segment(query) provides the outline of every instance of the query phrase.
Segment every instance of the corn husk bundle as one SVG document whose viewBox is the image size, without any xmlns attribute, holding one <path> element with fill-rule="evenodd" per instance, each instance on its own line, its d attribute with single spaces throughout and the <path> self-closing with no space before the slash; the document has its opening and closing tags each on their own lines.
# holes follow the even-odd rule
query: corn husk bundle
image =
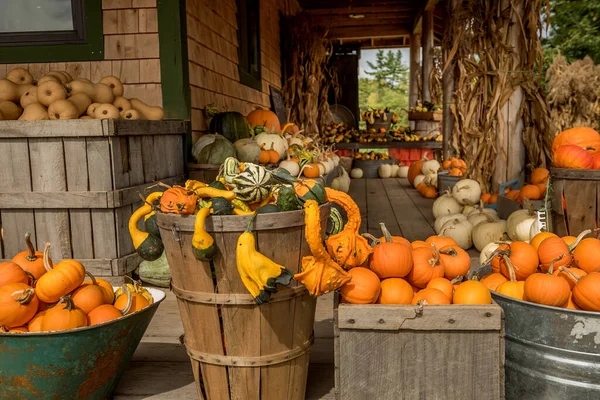
<svg viewBox="0 0 600 400">
<path fill-rule="evenodd" d="M 528 167 L 546 166 L 549 160 L 551 141 L 553 136 L 545 97 L 539 86 L 543 56 L 541 44 L 541 9 L 548 0 L 517 1 L 489 0 L 464 0 L 457 4 L 446 32 L 444 47 L 447 62 L 444 68 L 455 65 L 455 88 L 451 108 L 455 121 L 452 133 L 451 144 L 457 156 L 466 160 L 469 167 L 465 175 L 478 181 L 486 192 L 496 184 L 508 180 L 515 168 L 521 168 L 523 161 L 509 163 L 511 155 L 498 150 L 498 143 L 510 143 L 521 139 L 515 132 L 522 128 L 522 139 L 525 145 Z M 507 105 L 518 110 L 516 118 L 508 122 L 503 109 Z M 523 118 L 523 128 L 518 124 Z M 498 159 L 503 160 L 496 166 Z"/>
<path fill-rule="evenodd" d="M 443 68 L 442 49 L 439 47 L 435 47 L 433 50 L 433 67 L 430 74 L 430 89 L 431 103 L 438 105 L 442 105 L 442 96 L 443 92 L 442 81 L 442 72 Z"/>
<path fill-rule="evenodd" d="M 594 65 L 593 60 L 588 57 L 582 60 L 575 61 L 571 64 L 562 56 L 558 54 L 554 59 L 546 74 L 549 106 L 551 119 L 558 132 L 577 126 L 585 126 L 598 130 L 600 117 L 600 65 Z"/>
</svg>

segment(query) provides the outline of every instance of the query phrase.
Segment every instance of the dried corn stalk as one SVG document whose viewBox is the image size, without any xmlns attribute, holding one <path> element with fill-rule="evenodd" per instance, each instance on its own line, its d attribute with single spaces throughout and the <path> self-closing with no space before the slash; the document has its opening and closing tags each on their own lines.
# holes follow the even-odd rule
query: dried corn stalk
<svg viewBox="0 0 600 400">
<path fill-rule="evenodd" d="M 598 130 L 600 117 L 600 65 L 594 65 L 593 61 L 588 57 L 583 60 L 579 60 L 570 64 L 563 56 L 558 55 L 553 61 L 546 74 L 547 81 L 548 99 L 551 120 L 558 131 L 560 131 L 577 126 L 587 126 Z"/>
<path fill-rule="evenodd" d="M 296 123 L 310 135 L 319 133 L 319 128 L 324 125 L 331 116 L 328 100 L 329 91 L 332 86 L 337 93 L 338 88 L 336 75 L 329 66 L 329 60 L 333 52 L 333 44 L 326 38 L 327 30 L 317 26 L 304 13 L 296 16 L 287 18 L 286 24 L 288 28 L 286 43 L 284 56 L 287 69 L 287 79 L 284 85 L 284 93 L 288 114 L 288 120 Z"/>
<path fill-rule="evenodd" d="M 546 166 L 552 137 L 549 116 L 544 95 L 538 85 L 543 58 L 540 38 L 542 26 L 540 15 L 541 8 L 547 0 L 465 0 L 458 3 L 452 14 L 452 18 L 445 36 L 444 49 L 449 65 L 455 65 L 455 90 L 451 107 L 455 121 L 452 133 L 451 144 L 458 156 L 468 161 L 467 175 L 476 180 L 488 191 L 499 183 L 501 178 L 493 176 L 497 167 L 507 171 L 507 165 L 496 166 L 497 158 L 508 164 L 509 155 L 505 153 L 498 155 L 498 140 L 512 141 L 521 139 L 515 133 L 520 129 L 519 120 L 523 118 L 522 135 L 529 167 Z M 518 109 L 514 122 L 506 121 L 506 106 Z"/>
<path fill-rule="evenodd" d="M 443 92 L 442 83 L 442 70 L 443 64 L 442 55 L 442 51 L 440 47 L 435 47 L 433 50 L 433 67 L 430 74 L 430 89 L 431 103 L 438 105 L 442 105 L 442 96 Z"/>
</svg>

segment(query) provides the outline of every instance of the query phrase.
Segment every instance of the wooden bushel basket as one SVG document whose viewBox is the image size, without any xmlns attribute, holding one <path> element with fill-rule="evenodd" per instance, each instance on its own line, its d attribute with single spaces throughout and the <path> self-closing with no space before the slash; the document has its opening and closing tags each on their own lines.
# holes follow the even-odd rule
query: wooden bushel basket
<svg viewBox="0 0 600 400">
<path fill-rule="evenodd" d="M 272 295 L 269 303 L 258 306 L 241 281 L 236 266 L 236 247 L 238 238 L 247 226 L 251 216 L 209 216 L 204 227 L 214 238 L 220 253 L 210 262 L 200 262 L 193 256 L 191 243 L 195 216 L 158 213 L 158 223 L 172 275 L 172 289 L 176 296 L 185 333 L 185 345 L 191 361 L 199 398 L 211 400 L 220 399 L 304 400 L 310 351 L 313 340 L 313 328 L 316 300 L 294 279 L 289 287 L 279 287 L 279 291 Z M 300 272 L 302 256 L 311 255 L 304 233 L 304 211 L 296 211 L 257 215 L 253 227 L 258 251 L 295 273 Z M 330 205 L 321 205 L 322 233 L 326 227 Z"/>
</svg>

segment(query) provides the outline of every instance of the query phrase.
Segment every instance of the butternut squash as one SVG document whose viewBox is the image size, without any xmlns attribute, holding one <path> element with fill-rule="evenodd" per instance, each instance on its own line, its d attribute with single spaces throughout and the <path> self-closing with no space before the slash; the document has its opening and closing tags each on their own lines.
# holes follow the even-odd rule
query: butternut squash
<svg viewBox="0 0 600 400">
<path fill-rule="evenodd" d="M 129 120 L 137 120 L 141 119 L 140 113 L 137 110 L 133 109 L 129 109 L 131 110 L 126 110 L 121 112 L 120 114 L 122 119 Z"/>
<path fill-rule="evenodd" d="M 92 117 L 90 118 L 94 118 L 94 115 L 95 109 L 101 105 L 101 103 L 93 102 L 95 103 L 90 104 L 90 105 L 87 109 L 86 115 Z"/>
<path fill-rule="evenodd" d="M 51 76 L 57 78 L 60 83 L 64 85 L 69 82 L 71 81 L 67 75 L 61 71 L 51 71 L 47 73 L 43 76 Z"/>
<path fill-rule="evenodd" d="M 65 75 L 69 82 L 74 80 L 72 76 L 69 72 L 63 70 L 58 72 L 63 73 L 61 74 Z M 83 79 L 85 79 L 84 77 Z"/>
<path fill-rule="evenodd" d="M 95 109 L 94 118 L 99 119 L 119 119 L 120 115 L 119 110 L 113 105 L 109 103 L 104 103 Z"/>
<path fill-rule="evenodd" d="M 122 96 L 117 96 L 113 102 L 113 105 L 118 108 L 120 113 L 127 110 L 131 110 L 132 108 L 131 102 L 126 98 Z"/>
<path fill-rule="evenodd" d="M 43 105 L 47 107 L 52 103 L 58 100 L 62 100 L 67 98 L 67 93 L 65 89 L 61 83 L 49 80 L 37 86 L 37 91 L 36 95 L 39 102 Z"/>
<path fill-rule="evenodd" d="M 62 84 L 62 83 L 59 79 L 54 76 L 47 75 L 43 75 L 37 82 L 38 87 L 39 86 L 44 83 L 49 81 L 53 81 Z"/>
<path fill-rule="evenodd" d="M 71 94 L 84 93 L 91 98 L 93 102 L 104 103 L 111 103 L 114 101 L 114 97 L 113 93 L 111 89 L 108 85 L 102 83 L 94 84 L 88 81 L 77 79 L 65 85 Z"/>
<path fill-rule="evenodd" d="M 77 93 L 67 99 L 58 100 L 49 105 L 48 111 L 50 119 L 57 120 L 76 119 L 86 111 L 92 101 L 85 93 Z"/>
<path fill-rule="evenodd" d="M 29 121 L 40 120 L 48 120 L 49 116 L 47 111 L 45 107 L 38 102 L 34 102 L 29 104 L 24 107 L 23 112 L 19 118 L 19 120 Z"/>
<path fill-rule="evenodd" d="M 130 101 L 133 109 L 137 110 L 140 114 L 142 118 L 140 119 L 155 120 L 162 120 L 164 117 L 164 110 L 160 107 L 154 106 L 150 106 L 140 100 L 136 98 L 132 98 Z"/>
<path fill-rule="evenodd" d="M 0 101 L 0 111 L 3 115 L 3 120 L 17 120 L 20 116 L 23 110 L 20 106 L 10 101 Z"/>
<path fill-rule="evenodd" d="M 33 85 L 24 85 L 16 84 L 11 81 L 7 79 L 0 79 L 0 101 L 6 101 L 19 102 L 22 95 L 30 89 Z"/>
<path fill-rule="evenodd" d="M 18 84 L 25 84 L 32 85 L 34 80 L 33 77 L 29 71 L 23 68 L 15 68 L 7 73 L 6 78 L 12 82 Z"/>
<path fill-rule="evenodd" d="M 20 101 L 20 106 L 24 108 L 28 105 L 33 103 L 37 103 L 39 102 L 37 98 L 37 87 L 33 86 L 32 86 L 21 96 Z"/>
<path fill-rule="evenodd" d="M 111 89 L 115 97 L 118 97 L 123 95 L 124 90 L 122 82 L 116 77 L 111 75 L 112 76 L 107 76 L 102 78 L 99 82 L 105 84 L 107 84 Z"/>
</svg>

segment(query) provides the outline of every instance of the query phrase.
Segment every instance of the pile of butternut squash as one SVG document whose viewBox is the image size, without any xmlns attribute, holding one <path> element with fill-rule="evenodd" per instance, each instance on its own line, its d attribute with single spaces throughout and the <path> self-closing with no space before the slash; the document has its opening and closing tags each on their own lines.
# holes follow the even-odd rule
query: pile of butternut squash
<svg viewBox="0 0 600 400">
<path fill-rule="evenodd" d="M 136 98 L 126 99 L 123 95 L 124 88 L 120 80 L 114 76 L 103 77 L 98 84 L 84 78 L 74 79 L 67 71 L 50 71 L 36 81 L 28 70 L 21 68 L 15 68 L 8 72 L 5 78 L 0 80 L 0 120 L 24 120 L 29 121 L 40 120 L 94 119 L 163 120 L 165 111 L 160 107 L 150 106 Z"/>
</svg>

